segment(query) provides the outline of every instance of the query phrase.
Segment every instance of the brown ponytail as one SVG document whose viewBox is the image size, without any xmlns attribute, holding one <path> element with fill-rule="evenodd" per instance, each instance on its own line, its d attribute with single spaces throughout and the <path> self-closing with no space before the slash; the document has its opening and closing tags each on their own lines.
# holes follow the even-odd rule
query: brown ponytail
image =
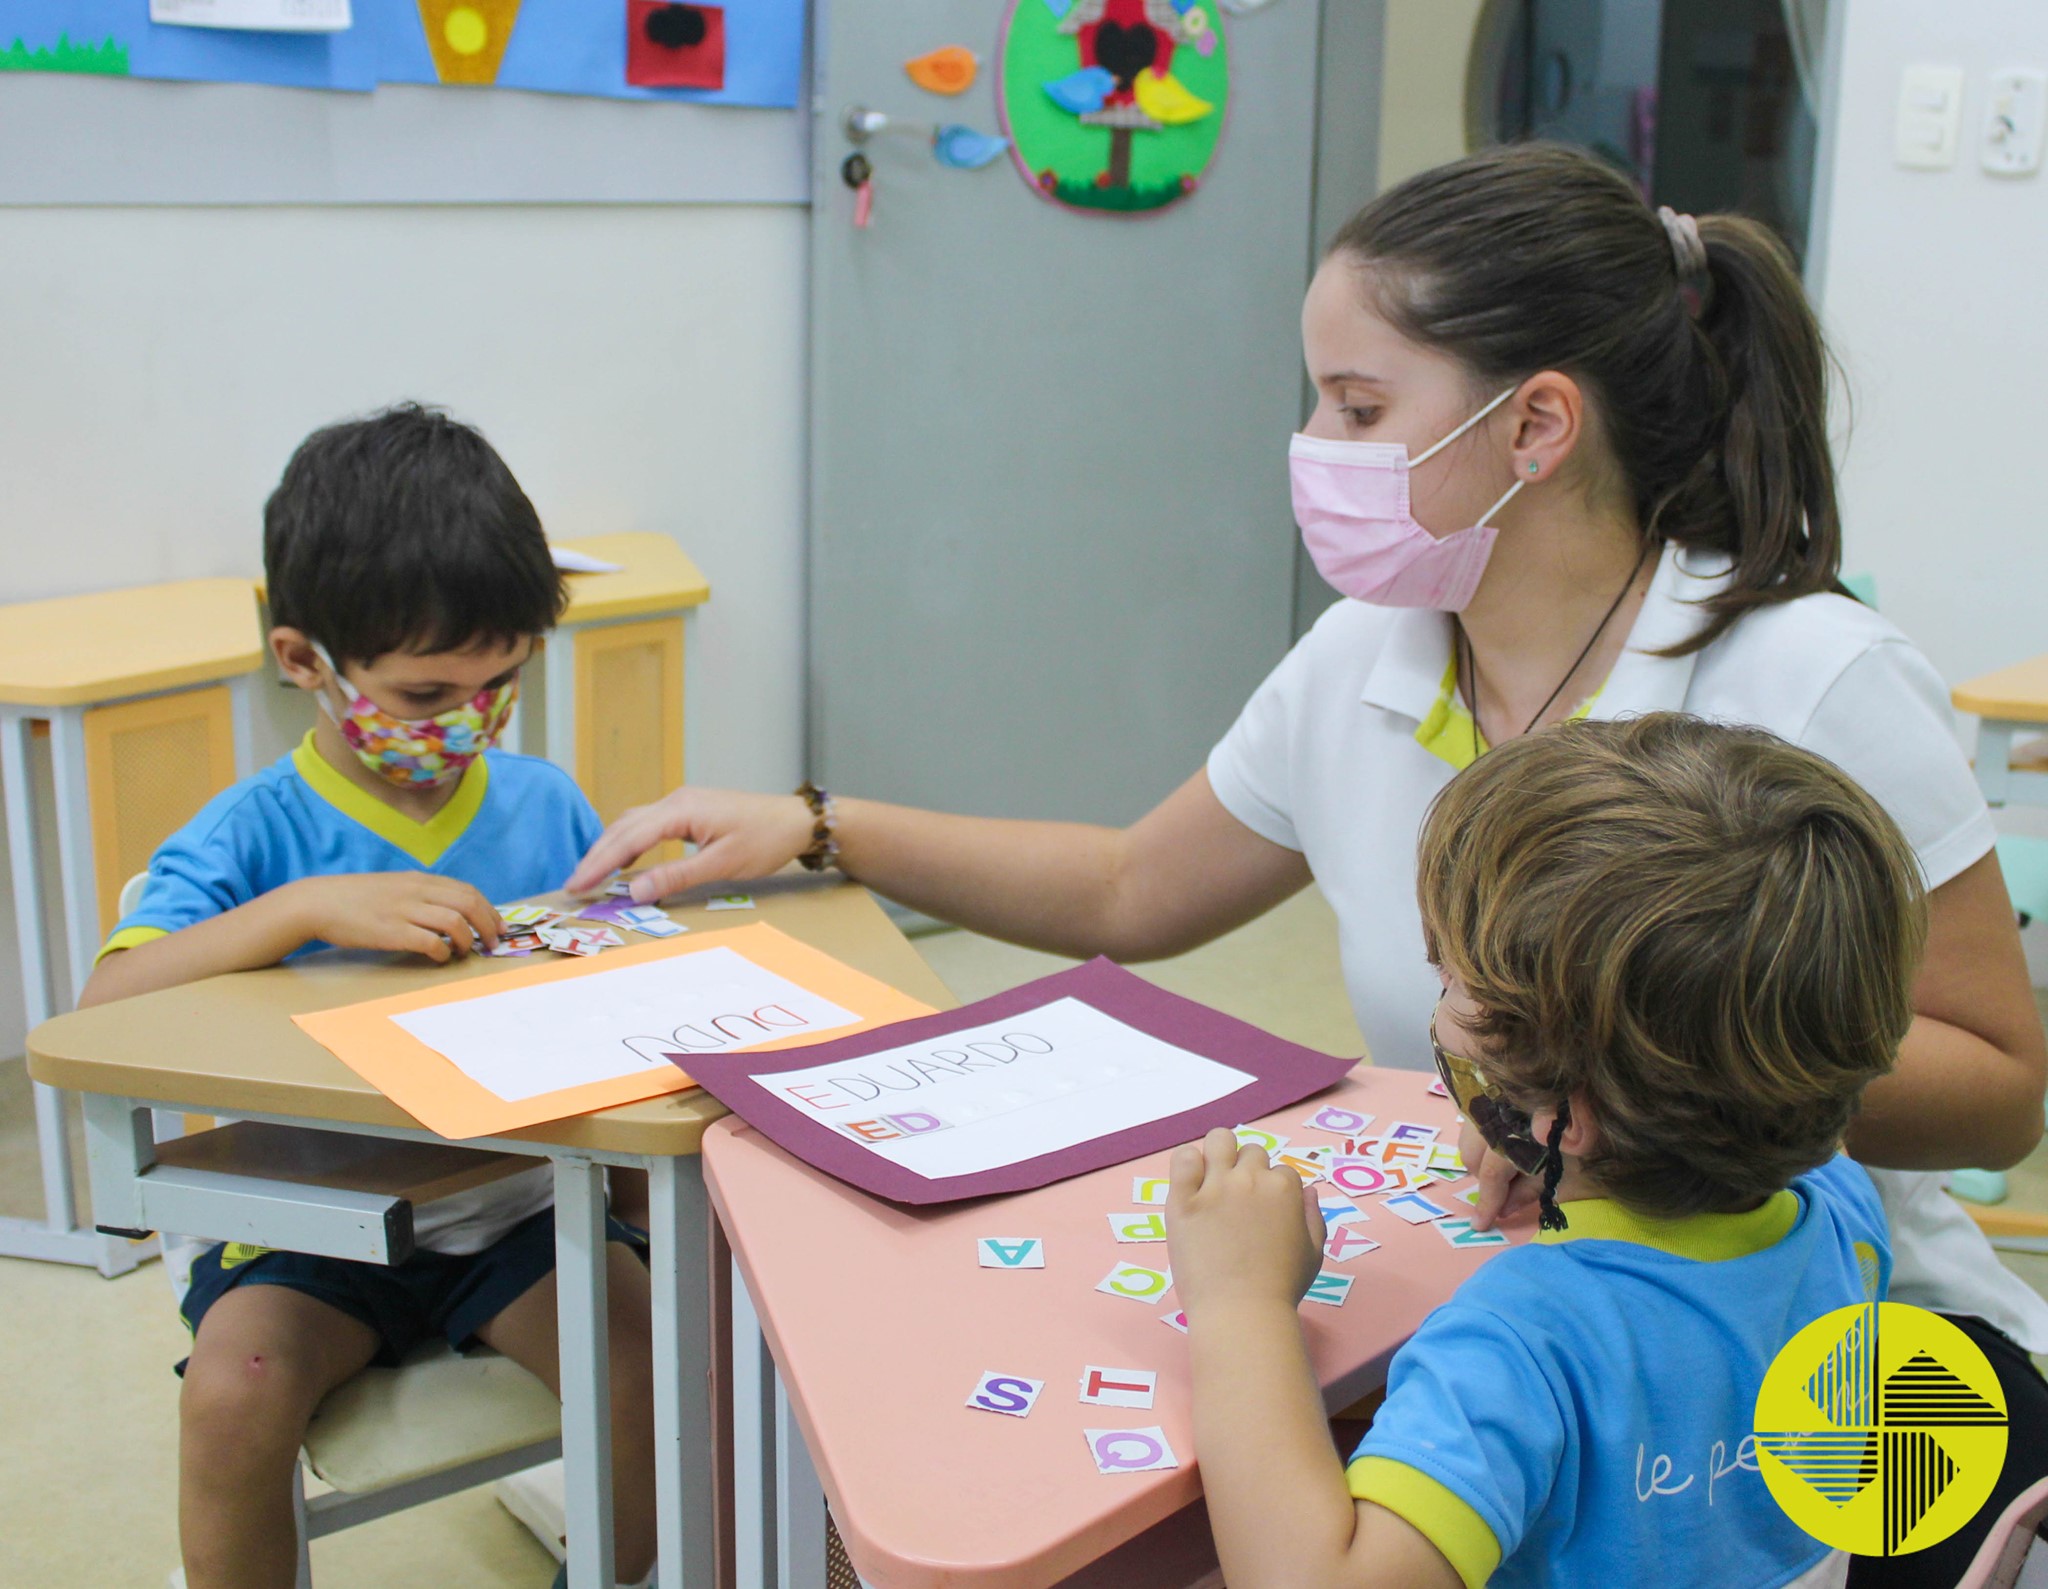
<svg viewBox="0 0 2048 1589">
<path fill-rule="evenodd" d="M 1826 429 L 1828 351 L 1787 249 L 1761 224 L 1735 215 L 1704 215 L 1696 225 L 1707 256 L 1704 283 L 1682 281 L 1672 236 L 1628 181 L 1588 153 L 1562 145 L 1533 143 L 1495 148 L 1419 174 L 1372 201 L 1341 229 L 1330 247 L 1369 268 L 1373 306 L 1406 336 L 1458 358 L 1487 387 L 1552 368 L 1571 375 L 1595 395 L 1598 422 L 1645 536 L 1725 551 L 1733 560 L 1733 580 L 1703 605 L 1708 622 L 1673 655 L 1705 647 L 1748 609 L 1837 588 L 1841 549 L 1833 462 Z"/>
</svg>

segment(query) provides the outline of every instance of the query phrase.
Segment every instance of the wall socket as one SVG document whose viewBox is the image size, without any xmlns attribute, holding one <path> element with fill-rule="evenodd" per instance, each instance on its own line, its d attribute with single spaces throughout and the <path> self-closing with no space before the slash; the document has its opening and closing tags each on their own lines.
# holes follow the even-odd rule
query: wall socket
<svg viewBox="0 0 2048 1589">
<path fill-rule="evenodd" d="M 1981 164 L 1988 173 L 2009 176 L 2027 175 L 2039 170 L 2043 154 L 2044 132 L 2048 132 L 2048 75 L 2033 70 L 2013 69 L 1996 72 L 1989 79 L 1989 95 L 1981 147 Z"/>
</svg>

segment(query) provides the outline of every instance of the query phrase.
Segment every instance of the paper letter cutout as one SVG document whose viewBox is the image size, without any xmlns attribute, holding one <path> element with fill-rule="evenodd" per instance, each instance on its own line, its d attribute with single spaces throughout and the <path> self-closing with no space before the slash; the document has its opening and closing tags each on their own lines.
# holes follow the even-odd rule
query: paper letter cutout
<svg viewBox="0 0 2048 1589">
<path fill-rule="evenodd" d="M 967 1404 L 971 1408 L 1022 1418 L 1028 1416 L 1043 1388 L 1045 1382 L 991 1371 L 983 1374 Z"/>
<path fill-rule="evenodd" d="M 979 1268 L 1043 1269 L 1045 1265 L 1043 1243 L 1039 1238 L 1017 1237 L 991 1237 L 978 1239 L 977 1246 Z"/>
<path fill-rule="evenodd" d="M 1140 1301 L 1156 1300 L 1172 1287 L 1170 1271 L 1158 1271 L 1131 1264 L 1118 1264 L 1094 1289 L 1112 1295 Z"/>
<path fill-rule="evenodd" d="M 1409 1192 L 1385 1199 L 1382 1205 L 1410 1224 L 1420 1224 L 1447 1217 L 1451 1212 L 1416 1192 Z"/>
<path fill-rule="evenodd" d="M 1389 1142 L 1435 1142 L 1440 1134 L 1438 1127 L 1412 1122 L 1395 1122 L 1388 1129 L 1385 1140 Z"/>
<path fill-rule="evenodd" d="M 1497 1230 L 1483 1232 L 1476 1230 L 1469 1219 L 1444 1219 L 1433 1227 L 1453 1248 L 1488 1247 L 1508 1245 L 1508 1238 Z"/>
<path fill-rule="evenodd" d="M 1170 1182 L 1162 1177 L 1133 1177 L 1131 1202 L 1141 1205 L 1163 1205 L 1167 1200 Z"/>
<path fill-rule="evenodd" d="M 1342 1306 L 1354 1282 L 1352 1276 L 1325 1271 L 1318 1274 L 1308 1288 L 1304 1300 L 1332 1306 Z"/>
<path fill-rule="evenodd" d="M 1146 1472 L 1175 1468 L 1179 1466 L 1162 1427 L 1150 1427 L 1141 1429 L 1104 1430 L 1084 1429 L 1084 1435 L 1099 1472 L 1106 1474 Z"/>
<path fill-rule="evenodd" d="M 1290 1139 L 1257 1127 L 1240 1125 L 1233 1132 L 1240 1146 L 1257 1146 L 1263 1149 L 1271 1156 L 1280 1153 L 1286 1146 Z"/>
<path fill-rule="evenodd" d="M 1161 1321 L 1171 1328 L 1184 1335 L 1188 1334 L 1188 1327 L 1185 1310 L 1161 1316 Z"/>
<path fill-rule="evenodd" d="M 1115 1368 L 1087 1365 L 1081 1377 L 1079 1401 L 1089 1404 L 1144 1409 L 1153 1407 L 1157 1376 L 1155 1371 Z"/>
<path fill-rule="evenodd" d="M 1352 1226 L 1339 1226 L 1330 1230 L 1324 1250 L 1325 1258 L 1332 1262 L 1344 1262 L 1377 1249 L 1381 1245 Z"/>
<path fill-rule="evenodd" d="M 1319 1211 L 1324 1221 L 1326 1230 L 1367 1221 L 1370 1217 L 1365 1210 L 1343 1201 L 1319 1203 Z"/>
<path fill-rule="evenodd" d="M 1273 1155 L 1271 1161 L 1275 1166 L 1293 1170 L 1299 1176 L 1304 1186 L 1325 1179 L 1325 1169 L 1321 1164 L 1304 1156 L 1290 1152 Z"/>
<path fill-rule="evenodd" d="M 1376 1116 L 1333 1106 L 1325 1106 L 1305 1123 L 1306 1128 L 1330 1133 L 1342 1137 L 1361 1136 Z"/>
<path fill-rule="evenodd" d="M 1405 1178 L 1397 1171 L 1390 1171 L 1362 1160 L 1343 1160 L 1335 1164 L 1328 1173 L 1332 1187 L 1352 1197 L 1361 1197 L 1393 1189 L 1405 1189 Z"/>
<path fill-rule="evenodd" d="M 1113 1213 L 1107 1215 L 1115 1240 L 1120 1243 L 1140 1243 L 1163 1242 L 1168 1238 L 1163 1214 L 1155 1213 L 1143 1214 Z"/>
</svg>

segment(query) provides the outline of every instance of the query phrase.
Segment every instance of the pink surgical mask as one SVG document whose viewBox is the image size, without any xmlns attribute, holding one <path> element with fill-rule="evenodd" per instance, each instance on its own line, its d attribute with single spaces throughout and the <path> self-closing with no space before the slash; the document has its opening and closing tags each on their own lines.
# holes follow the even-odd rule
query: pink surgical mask
<svg viewBox="0 0 2048 1589">
<path fill-rule="evenodd" d="M 1323 578 L 1344 595 L 1376 605 L 1459 612 L 1468 605 L 1481 579 L 1498 531 L 1490 522 L 1524 485 L 1519 479 L 1482 515 L 1478 525 L 1437 537 L 1415 520 L 1410 511 L 1409 472 L 1479 423 L 1518 389 L 1511 386 L 1412 461 L 1404 444 L 1331 440 L 1295 434 L 1289 451 L 1294 510 L 1306 547 Z"/>
</svg>

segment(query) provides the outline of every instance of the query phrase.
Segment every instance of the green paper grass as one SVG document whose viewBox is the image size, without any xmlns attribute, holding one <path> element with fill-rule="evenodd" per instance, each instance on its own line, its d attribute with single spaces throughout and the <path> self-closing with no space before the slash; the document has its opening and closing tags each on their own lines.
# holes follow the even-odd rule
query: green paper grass
<svg viewBox="0 0 2048 1589">
<path fill-rule="evenodd" d="M 124 76 L 129 74 L 129 55 L 127 46 L 110 37 L 98 45 L 75 44 L 61 33 L 55 45 L 31 49 L 18 36 L 9 48 L 0 49 L 0 71 L 47 72 Z"/>
</svg>

